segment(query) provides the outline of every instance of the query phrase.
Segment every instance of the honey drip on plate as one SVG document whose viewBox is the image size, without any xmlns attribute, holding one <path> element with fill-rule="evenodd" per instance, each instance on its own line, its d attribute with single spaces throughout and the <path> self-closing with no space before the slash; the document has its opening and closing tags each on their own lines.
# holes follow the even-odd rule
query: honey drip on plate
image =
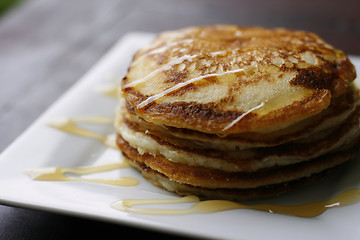
<svg viewBox="0 0 360 240">
<path fill-rule="evenodd" d="M 180 198 L 160 199 L 126 199 L 117 201 L 111 204 L 112 208 L 123 211 L 140 214 L 163 215 L 179 215 L 192 214 L 211 213 L 229 210 L 242 209 L 248 209 L 307 218 L 315 217 L 321 214 L 331 208 L 339 207 L 353 204 L 360 201 L 360 188 L 352 188 L 326 201 L 313 202 L 296 205 L 257 204 L 251 205 L 246 205 L 235 202 L 224 200 L 210 200 L 200 201 L 198 197 L 192 195 Z M 109 171 L 121 168 L 125 168 L 130 166 L 126 161 L 95 166 L 73 167 L 74 168 L 64 167 L 55 167 L 32 169 L 25 170 L 24 173 L 29 176 L 32 180 L 43 181 L 77 181 L 98 183 L 119 186 L 133 186 L 139 183 L 138 179 L 130 177 L 122 177 L 115 179 L 86 178 L 66 175 L 67 174 L 85 175 L 95 173 Z M 191 207 L 183 209 L 174 208 L 168 209 L 160 208 L 135 208 L 133 206 L 155 204 L 182 204 L 185 203 L 195 203 Z"/>
<path fill-rule="evenodd" d="M 180 198 L 168 199 L 126 199 L 114 202 L 111 206 L 115 209 L 128 212 L 145 214 L 160 215 L 178 215 L 202 213 L 210 213 L 228 210 L 241 209 L 249 209 L 294 216 L 308 218 L 315 217 L 332 208 L 349 205 L 360 201 L 360 188 L 353 188 L 342 193 L 329 200 L 295 205 L 258 204 L 250 205 L 246 205 L 235 202 L 224 200 L 210 200 L 200 201 L 198 197 L 192 195 Z M 191 207 L 184 209 L 169 209 L 147 208 L 133 208 L 134 206 L 152 204 L 179 204 L 181 203 L 195 203 Z"/>
<path fill-rule="evenodd" d="M 113 134 L 106 135 L 102 135 L 86 129 L 77 126 L 77 123 L 105 123 L 105 124 L 114 122 L 112 118 L 104 117 L 83 117 L 81 118 L 67 118 L 54 120 L 48 123 L 48 125 L 59 130 L 63 131 L 67 133 L 98 140 L 104 144 L 105 145 L 109 147 L 117 149 L 117 147 L 115 143 L 115 135 Z"/>
<path fill-rule="evenodd" d="M 257 204 L 247 205 L 225 200 L 212 200 L 200 201 L 198 197 L 192 195 L 180 198 L 162 199 L 125 199 L 117 201 L 111 204 L 112 208 L 119 210 L 133 213 L 163 215 L 179 215 L 205 213 L 211 213 L 229 210 L 242 209 L 248 209 L 307 218 L 318 216 L 329 209 L 349 205 L 360 201 L 360 188 L 352 188 L 328 200 L 295 205 Z M 113 170 L 131 166 L 125 161 L 96 166 L 80 167 L 69 168 L 65 167 L 56 167 L 33 169 L 26 170 L 24 173 L 34 180 L 43 181 L 81 181 L 99 183 L 120 186 L 133 186 L 138 184 L 139 180 L 131 177 L 123 177 L 116 179 L 85 178 L 72 175 L 82 175 Z M 95 139 L 100 141 L 109 147 L 116 148 L 114 135 L 102 135 L 77 126 L 77 123 L 95 123 L 106 124 L 113 123 L 113 119 L 106 117 L 80 117 L 76 118 L 67 118 L 50 122 L 49 126 L 74 135 Z M 162 204 L 183 204 L 185 203 L 193 203 L 191 207 L 187 208 L 138 208 L 137 205 Z M 240 116 L 230 125 L 226 128 L 231 128 L 235 123 L 241 120 L 244 116 Z M 263 104 L 260 105 L 248 111 L 252 111 L 261 107 Z"/>
<path fill-rule="evenodd" d="M 118 97 L 119 87 L 118 85 L 103 85 L 105 86 L 100 86 L 96 88 L 96 91 L 104 95 L 112 98 L 116 98 Z"/>
<path fill-rule="evenodd" d="M 78 181 L 99 183 L 111 185 L 122 186 L 133 186 L 138 184 L 139 180 L 135 178 L 129 177 L 122 177 L 115 179 L 86 178 L 74 176 L 69 176 L 65 174 L 69 174 L 84 175 L 101 172 L 114 170 L 116 169 L 129 167 L 130 166 L 126 161 L 120 162 L 112 163 L 96 166 L 76 167 L 72 168 L 64 167 L 54 167 L 33 169 L 29 169 L 24 171 L 24 173 L 34 180 L 43 181 Z"/>
</svg>

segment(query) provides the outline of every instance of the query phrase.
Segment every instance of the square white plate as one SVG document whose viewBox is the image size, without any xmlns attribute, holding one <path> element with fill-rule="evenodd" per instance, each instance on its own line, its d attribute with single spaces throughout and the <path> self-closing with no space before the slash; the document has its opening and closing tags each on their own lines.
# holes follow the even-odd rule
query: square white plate
<svg viewBox="0 0 360 240">
<path fill-rule="evenodd" d="M 57 166 L 84 166 L 116 161 L 121 157 L 117 150 L 107 148 L 95 140 L 69 135 L 47 126 L 48 121 L 61 117 L 96 116 L 113 116 L 114 110 L 117 104 L 116 100 L 100 94 L 96 91 L 97 87 L 118 82 L 125 74 L 134 53 L 137 49 L 153 39 L 155 35 L 147 33 L 131 33 L 122 38 L 108 54 L 12 144 L 0 155 L 0 202 L 11 205 L 27 207 L 91 218 L 181 234 L 210 238 L 263 240 L 270 239 L 302 239 L 360 239 L 360 203 L 338 208 L 332 209 L 317 217 L 308 219 L 249 210 L 233 210 L 207 214 L 197 214 L 176 216 L 147 215 L 122 212 L 111 208 L 110 204 L 117 200 L 128 198 L 167 198 L 174 195 L 151 185 L 135 170 L 131 168 L 111 171 L 98 175 L 103 177 L 128 176 L 138 178 L 141 184 L 130 187 L 120 187 L 84 182 L 56 182 L 34 181 L 23 173 L 24 169 Z M 351 187 L 360 187 L 360 163 L 355 159 L 322 182 L 306 187 L 269 201 L 273 203 L 293 204 L 327 199 Z M 100 133 L 110 133 L 114 130 L 109 124 L 95 129 Z M 350 58 L 356 66 L 358 72 L 360 72 L 360 58 L 354 56 Z"/>
</svg>

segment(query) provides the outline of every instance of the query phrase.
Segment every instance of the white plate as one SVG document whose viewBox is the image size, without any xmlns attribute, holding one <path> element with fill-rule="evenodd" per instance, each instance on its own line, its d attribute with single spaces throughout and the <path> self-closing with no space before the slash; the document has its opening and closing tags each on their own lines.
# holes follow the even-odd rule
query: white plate
<svg viewBox="0 0 360 240">
<path fill-rule="evenodd" d="M 134 52 L 140 47 L 153 39 L 154 35 L 146 33 L 132 33 L 127 35 L 85 76 L 47 111 L 24 133 L 0 155 L 0 202 L 12 205 L 63 213 L 117 223 L 122 223 L 169 232 L 209 238 L 266 240 L 267 239 L 328 239 L 360 239 L 360 202 L 349 206 L 332 209 L 317 217 L 308 219 L 249 210 L 233 210 L 208 214 L 197 214 L 177 216 L 146 215 L 122 212 L 111 208 L 110 204 L 117 200 L 127 198 L 164 198 L 174 195 L 150 185 L 135 169 L 124 169 L 103 173 L 103 177 L 122 176 L 131 176 L 139 179 L 141 184 L 130 187 L 118 187 L 93 183 L 77 182 L 53 182 L 33 181 L 21 171 L 27 169 L 54 166 L 79 166 L 99 164 L 118 160 L 120 155 L 116 150 L 107 148 L 95 140 L 70 135 L 48 127 L 45 123 L 58 117 L 95 116 L 112 116 L 117 104 L 116 100 L 102 95 L 95 91 L 96 87 L 113 82 L 114 76 L 120 78 L 125 74 Z M 324 200 L 348 188 L 360 185 L 360 164 L 356 160 L 351 162 L 322 182 L 307 187 L 273 200 L 272 202 L 291 204 L 307 201 Z M 110 125 L 98 128 L 98 132 L 107 133 L 113 131 Z M 360 73 L 360 58 L 352 56 L 352 60 Z"/>
</svg>

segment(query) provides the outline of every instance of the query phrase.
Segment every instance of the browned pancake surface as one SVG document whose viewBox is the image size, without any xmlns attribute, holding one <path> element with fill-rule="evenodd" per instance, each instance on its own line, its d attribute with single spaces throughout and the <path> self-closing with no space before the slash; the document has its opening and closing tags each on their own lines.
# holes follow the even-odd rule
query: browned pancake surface
<svg viewBox="0 0 360 240">
<path fill-rule="evenodd" d="M 329 106 L 331 98 L 343 94 L 350 82 L 354 80 L 356 74 L 353 66 L 343 52 L 333 48 L 313 33 L 281 29 L 245 28 L 223 25 L 218 26 L 194 27 L 161 34 L 151 45 L 139 51 L 136 55 L 127 75 L 122 82 L 123 94 L 136 113 L 148 122 L 180 128 L 186 128 L 208 133 L 223 133 L 260 132 L 280 129 L 316 114 Z"/>
<path fill-rule="evenodd" d="M 197 194 L 205 198 L 216 198 L 240 200 L 248 200 L 274 196 L 278 195 L 305 184 L 315 181 L 335 167 L 340 165 L 358 153 L 359 143 L 359 139 L 356 139 L 355 144 L 331 154 L 325 155 L 313 161 L 281 168 L 276 168 L 258 172 L 254 174 L 234 174 L 217 171 L 210 171 L 206 169 L 190 167 L 185 165 L 173 163 L 167 160 L 162 156 L 155 156 L 148 154 L 140 154 L 118 135 L 117 144 L 123 152 L 126 159 L 142 172 L 142 174 L 154 184 L 163 188 L 181 195 Z"/>
<path fill-rule="evenodd" d="M 126 159 L 154 184 L 181 195 L 194 194 L 206 198 L 246 200 L 273 196 L 318 179 L 354 156 L 358 151 L 360 144 L 359 121 L 360 112 L 359 93 L 352 82 L 356 76 L 354 67 L 343 52 L 332 47 L 315 34 L 311 33 L 280 28 L 276 29 L 266 29 L 258 27 L 241 27 L 226 25 L 194 27 L 161 33 L 153 42 L 136 53 L 126 76 L 121 83 L 120 103 L 116 115 L 117 144 Z"/>
<path fill-rule="evenodd" d="M 153 133 L 141 127 L 138 123 L 132 122 L 124 116 L 118 123 L 117 129 L 121 136 L 133 147 L 154 155 L 161 154 L 175 162 L 185 164 L 191 166 L 202 166 L 208 168 L 228 171 L 229 172 L 254 172 L 258 170 L 275 166 L 284 166 L 310 160 L 321 155 L 335 150 L 343 145 L 351 143 L 358 134 L 359 130 L 359 122 L 360 108 L 358 105 L 355 110 L 339 124 L 303 138 L 297 141 L 291 141 L 272 147 L 258 147 L 235 150 L 230 151 L 225 149 L 218 148 L 214 148 L 213 145 L 193 146 L 185 140 L 168 141 L 168 138 L 160 135 L 153 135 Z"/>
<path fill-rule="evenodd" d="M 265 147 L 274 146 L 306 137 L 325 129 L 337 126 L 353 112 L 359 100 L 359 94 L 354 87 L 350 87 L 346 93 L 336 98 L 332 99 L 331 105 L 325 110 L 319 114 L 283 129 L 277 131 L 266 133 L 253 133 L 231 134 L 225 136 L 220 134 L 208 134 L 188 129 L 178 128 L 161 125 L 157 125 L 146 121 L 138 116 L 129 104 L 121 104 L 118 110 L 118 117 L 117 121 L 125 121 L 133 125 L 137 125 L 140 130 L 145 131 L 167 142 L 173 143 L 175 145 L 186 146 L 194 148 L 211 148 L 229 150 L 244 149 L 252 147 Z"/>
<path fill-rule="evenodd" d="M 290 181 L 315 174 L 338 165 L 350 159 L 358 150 L 359 140 L 357 137 L 354 143 L 337 151 L 323 155 L 313 160 L 287 166 L 270 168 L 251 173 L 234 173 L 209 169 L 202 167 L 195 167 L 173 162 L 168 160 L 162 155 L 141 154 L 118 135 L 117 140 L 118 145 L 126 157 L 142 163 L 154 170 L 161 173 L 176 182 L 209 188 L 252 188 Z"/>
</svg>

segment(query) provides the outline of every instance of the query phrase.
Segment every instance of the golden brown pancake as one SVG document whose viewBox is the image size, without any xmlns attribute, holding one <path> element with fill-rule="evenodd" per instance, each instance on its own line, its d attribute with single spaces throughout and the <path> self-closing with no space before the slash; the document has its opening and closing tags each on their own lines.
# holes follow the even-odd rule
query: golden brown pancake
<svg viewBox="0 0 360 240">
<path fill-rule="evenodd" d="M 359 124 L 360 110 L 359 92 L 352 83 L 356 76 L 354 67 L 343 52 L 334 48 L 313 33 L 283 29 L 267 29 L 256 27 L 241 27 L 225 25 L 193 27 L 162 33 L 149 45 L 139 50 L 135 55 L 128 72 L 121 84 L 122 88 L 116 113 L 117 144 L 127 160 L 155 185 L 181 195 L 194 194 L 206 199 L 221 199 L 246 200 L 274 196 L 305 184 L 318 180 L 355 155 L 358 151 L 360 140 Z"/>
<path fill-rule="evenodd" d="M 236 134 L 230 134 L 226 135 L 220 134 L 208 134 L 188 129 L 171 127 L 163 125 L 157 125 L 146 121 L 135 114 L 135 111 L 122 101 L 117 112 L 118 117 L 117 121 L 121 121 L 121 118 L 125 118 L 129 121 L 138 124 L 140 128 L 160 138 L 177 145 L 187 145 L 194 148 L 199 147 L 214 148 L 228 150 L 245 149 L 251 147 L 264 147 L 275 146 L 287 142 L 296 140 L 316 133 L 322 130 L 336 126 L 349 116 L 353 111 L 357 102 L 359 97 L 353 86 L 345 93 L 337 98 L 333 98 L 330 106 L 319 114 L 299 122 L 281 130 L 271 132 L 271 134 L 265 133 L 253 133 L 255 132 Z"/>
<path fill-rule="evenodd" d="M 239 201 L 245 201 L 276 196 L 301 186 L 309 184 L 315 181 L 321 180 L 326 175 L 334 169 L 332 169 L 304 178 L 279 184 L 269 185 L 263 187 L 243 189 L 227 189 L 223 188 L 213 189 L 198 187 L 187 184 L 178 183 L 170 179 L 164 175 L 137 161 L 130 159 L 125 156 L 125 159 L 133 166 L 142 172 L 142 175 L 154 185 L 182 196 L 195 195 L 202 199 L 223 199 Z"/>
<path fill-rule="evenodd" d="M 172 192 L 176 192 L 181 195 L 198 195 L 205 199 L 214 199 L 219 198 L 236 200 L 240 201 L 274 196 L 300 186 L 321 179 L 318 177 L 326 175 L 329 171 L 350 159 L 359 152 L 360 142 L 359 136 L 356 138 L 353 144 L 348 145 L 334 152 L 322 156 L 311 161 L 278 168 L 272 168 L 254 173 L 230 173 L 219 171 L 210 171 L 204 168 L 193 167 L 168 161 L 165 157 L 159 155 L 155 156 L 147 153 L 140 154 L 118 135 L 117 144 L 123 153 L 125 158 L 134 166 L 139 169 L 146 178 L 150 179 L 154 184 Z M 256 195 L 256 197 L 242 194 L 248 192 Z M 277 190 L 268 191 L 275 187 Z M 222 195 L 216 195 L 220 191 Z"/>
<path fill-rule="evenodd" d="M 136 54 L 128 72 L 122 83 L 124 97 L 137 114 L 147 121 L 155 124 L 195 130 L 208 133 L 222 133 L 263 132 L 281 129 L 311 116 L 315 115 L 328 107 L 332 98 L 343 94 L 349 84 L 355 77 L 355 69 L 343 52 L 333 48 L 313 33 L 280 29 L 247 28 L 219 25 L 221 26 L 194 27 L 163 33 L 149 46 Z"/>
<path fill-rule="evenodd" d="M 201 166 L 212 169 L 216 169 L 231 172 L 251 172 L 270 167 L 288 165 L 307 160 L 332 151 L 356 137 L 359 129 L 359 125 L 360 105 L 352 114 L 340 124 L 329 129 L 324 130 L 313 136 L 312 135 L 300 141 L 294 141 L 272 147 L 262 147 L 231 151 L 219 149 L 207 148 L 193 148 L 188 145 L 177 145 L 167 141 L 163 138 L 154 135 L 146 130 L 140 128 L 138 124 L 124 119 L 118 122 L 117 131 L 121 133 L 122 138 L 135 148 L 142 152 L 146 152 L 155 155 L 161 154 L 173 162 L 181 163 L 192 166 Z"/>
</svg>

